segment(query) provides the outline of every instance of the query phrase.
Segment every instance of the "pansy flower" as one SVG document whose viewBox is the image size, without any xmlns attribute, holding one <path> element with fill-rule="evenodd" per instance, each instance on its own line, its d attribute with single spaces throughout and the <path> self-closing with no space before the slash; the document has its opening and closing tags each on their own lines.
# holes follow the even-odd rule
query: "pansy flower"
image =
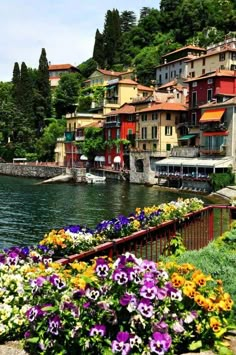
<svg viewBox="0 0 236 355">
<path fill-rule="evenodd" d="M 108 275 L 109 269 L 109 268 L 108 264 L 106 260 L 103 259 L 105 258 L 98 258 L 96 261 L 95 271 L 96 271 L 98 277 L 104 278 Z"/>
<path fill-rule="evenodd" d="M 44 313 L 41 308 L 41 307 L 36 305 L 36 306 L 31 307 L 28 311 L 27 309 L 26 315 L 29 321 L 32 322 L 38 317 L 44 315 Z"/>
<path fill-rule="evenodd" d="M 92 336 L 105 336 L 106 332 L 106 328 L 105 325 L 104 325 L 96 324 L 98 325 L 94 325 L 90 330 L 89 335 Z"/>
<path fill-rule="evenodd" d="M 50 276 L 49 279 L 50 283 L 54 286 L 56 286 L 56 288 L 60 290 L 61 289 L 65 288 L 66 286 L 65 282 L 61 279 L 60 278 L 59 276 L 54 274 L 55 275 Z"/>
<path fill-rule="evenodd" d="M 153 334 L 149 344 L 151 352 L 155 354 L 162 355 L 163 355 L 167 352 L 171 345 L 171 338 L 169 334 L 167 333 L 154 332 Z"/>
<path fill-rule="evenodd" d="M 60 316 L 56 315 L 54 316 L 53 317 L 49 319 L 48 331 L 52 334 L 54 335 L 58 335 L 59 334 L 59 330 L 61 326 Z"/>
<path fill-rule="evenodd" d="M 85 292 L 85 294 L 90 300 L 94 300 L 95 301 L 99 298 L 100 294 L 99 290 L 98 290 L 87 288 Z"/>
<path fill-rule="evenodd" d="M 150 300 L 148 299 L 141 299 L 140 303 L 139 303 L 137 308 L 141 315 L 145 317 L 146 318 L 151 318 L 153 314 L 153 307 Z"/>
<path fill-rule="evenodd" d="M 127 273 L 122 269 L 117 269 L 113 272 L 112 277 L 112 279 L 118 283 L 119 285 L 123 285 L 127 283 L 128 283 L 129 279 Z"/>
<path fill-rule="evenodd" d="M 112 352 L 115 353 L 119 353 L 123 355 L 127 355 L 130 351 L 131 347 L 129 342 L 130 336 L 131 335 L 127 332 L 119 332 L 117 335 L 116 340 L 112 341 Z"/>
<path fill-rule="evenodd" d="M 153 281 L 146 281 L 142 287 L 141 286 L 140 293 L 141 297 L 148 299 L 155 299 L 157 295 L 158 288 L 155 285 Z"/>
</svg>

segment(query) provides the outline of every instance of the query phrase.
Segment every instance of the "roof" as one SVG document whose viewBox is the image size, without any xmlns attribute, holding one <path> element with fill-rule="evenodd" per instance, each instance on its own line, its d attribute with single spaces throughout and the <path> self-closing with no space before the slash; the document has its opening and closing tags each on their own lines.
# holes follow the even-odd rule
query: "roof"
<svg viewBox="0 0 236 355">
<path fill-rule="evenodd" d="M 236 105 L 236 95 L 234 95 L 234 97 L 228 99 L 223 102 L 219 102 L 215 101 L 208 103 L 204 105 L 201 105 L 200 108 L 205 108 L 210 107 L 208 108 L 217 107 L 232 105 Z M 229 96 L 231 95 L 227 95 L 225 96 Z"/>
<path fill-rule="evenodd" d="M 186 106 L 179 103 L 163 102 L 165 103 L 156 103 L 154 104 L 150 107 L 140 110 L 139 112 L 148 112 L 161 110 L 168 111 L 187 111 L 187 107 Z"/>
<path fill-rule="evenodd" d="M 116 76 L 116 77 L 121 75 L 124 74 L 128 73 L 127 71 L 125 72 L 117 72 L 104 69 L 98 69 L 96 70 L 105 75 L 112 76 Z"/>
<path fill-rule="evenodd" d="M 138 87 L 138 90 L 144 91 L 148 91 L 153 92 L 154 90 L 155 89 L 147 86 L 141 85 L 143 84 L 138 84 L 137 89 Z"/>
<path fill-rule="evenodd" d="M 182 57 L 166 63 L 161 64 L 157 66 L 154 67 L 157 68 L 165 66 L 170 66 L 168 65 L 172 64 L 176 62 L 183 61 L 190 59 L 189 60 L 193 58 L 194 58 L 196 57 L 192 55 L 189 55 Z"/>
<path fill-rule="evenodd" d="M 80 70 L 76 67 L 70 64 L 52 64 L 54 65 L 49 65 L 48 68 L 49 71 L 58 70 L 67 70 L 72 68 L 77 70 L 78 71 Z"/>
<path fill-rule="evenodd" d="M 186 61 L 188 62 L 196 60 L 202 60 L 202 58 L 204 58 L 215 55 L 219 55 L 220 53 L 224 53 L 229 51 L 231 52 L 235 52 L 236 50 L 235 48 L 232 48 L 228 47 L 224 49 L 223 49 L 219 51 L 220 50 L 215 50 L 197 57 L 195 55 L 192 59 L 191 57 L 189 60 Z"/>
<path fill-rule="evenodd" d="M 127 104 L 126 102 L 123 106 L 118 109 L 107 114 L 104 116 L 115 116 L 121 114 L 132 114 L 136 112 L 136 110 L 135 106 Z"/>
<path fill-rule="evenodd" d="M 228 167 L 233 164 L 232 158 L 223 157 L 220 159 L 221 158 L 216 159 L 212 158 L 213 159 L 198 158 L 178 158 L 174 157 L 172 158 L 168 158 L 155 162 L 156 166 L 182 166 L 180 165 L 187 166 L 210 167 L 214 167 L 214 166 L 218 168 Z"/>
<path fill-rule="evenodd" d="M 139 84 L 135 81 L 131 79 L 122 79 L 121 81 L 120 79 L 118 83 L 121 84 L 136 85 L 137 85 Z"/>
<path fill-rule="evenodd" d="M 216 70 L 202 75 L 198 77 L 188 79 L 185 81 L 183 82 L 187 83 L 199 80 L 203 80 L 207 78 L 216 77 L 221 77 L 225 76 L 230 77 L 235 77 L 236 79 L 236 71 L 232 70 L 228 70 L 218 69 Z"/>
<path fill-rule="evenodd" d="M 162 56 L 162 58 L 184 50 L 187 49 L 193 49 L 197 50 L 206 51 L 206 49 L 201 47 L 199 47 L 192 45 L 187 45 L 189 46 L 185 46 L 178 49 L 174 51 L 168 53 Z"/>
<path fill-rule="evenodd" d="M 82 125 L 79 127 L 78 126 L 79 130 L 81 127 L 82 129 L 92 127 L 99 128 L 103 127 L 104 123 L 104 121 L 102 120 L 98 120 L 100 121 L 92 122 L 90 124 Z"/>
</svg>

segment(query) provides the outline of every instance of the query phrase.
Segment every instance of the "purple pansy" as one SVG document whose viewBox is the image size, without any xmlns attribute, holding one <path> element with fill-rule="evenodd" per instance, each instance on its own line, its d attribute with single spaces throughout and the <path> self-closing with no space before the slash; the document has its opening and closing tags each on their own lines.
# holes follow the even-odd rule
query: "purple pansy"
<svg viewBox="0 0 236 355">
<path fill-rule="evenodd" d="M 158 288 L 157 286 L 157 297 L 159 300 L 163 300 L 166 296 L 167 298 L 167 291 L 166 287 Z"/>
<path fill-rule="evenodd" d="M 115 353 L 120 353 L 123 355 L 129 354 L 131 347 L 129 343 L 130 335 L 128 332 L 119 332 L 117 335 L 116 340 L 112 341 L 112 352 Z"/>
<path fill-rule="evenodd" d="M 70 302 L 64 302 L 63 307 L 64 310 L 69 310 L 74 317 L 79 317 L 80 314 L 79 309 L 74 303 Z"/>
<path fill-rule="evenodd" d="M 62 280 L 61 280 L 59 276 L 54 274 L 55 275 L 50 276 L 49 279 L 50 283 L 59 289 L 59 290 L 65 288 L 66 286 L 65 282 Z"/>
<path fill-rule="evenodd" d="M 115 281 L 120 285 L 124 285 L 124 284 L 128 283 L 129 279 L 127 273 L 122 269 L 117 269 L 113 272 L 112 279 Z"/>
<path fill-rule="evenodd" d="M 158 332 L 153 333 L 153 334 L 149 344 L 151 352 L 159 355 L 163 355 L 167 352 L 171 345 L 171 338 L 169 334 L 167 333 L 163 333 L 165 334 Z"/>
<path fill-rule="evenodd" d="M 6 263 L 9 265 L 17 265 L 17 264 L 19 260 L 19 254 L 13 251 L 14 252 L 10 252 L 8 255 L 6 259 Z"/>
<path fill-rule="evenodd" d="M 166 333 L 168 330 L 168 324 L 162 320 L 159 323 L 155 324 L 153 328 L 155 332 Z"/>
<path fill-rule="evenodd" d="M 142 286 L 140 290 L 140 294 L 143 298 L 150 299 L 155 299 L 155 298 L 157 295 L 158 288 L 155 285 L 153 281 L 146 281 L 143 286 Z"/>
<path fill-rule="evenodd" d="M 141 300 L 137 308 L 138 310 L 141 314 L 143 316 L 146 318 L 151 318 L 153 314 L 153 307 L 150 300 L 148 299 L 141 299 Z"/>
<path fill-rule="evenodd" d="M 183 324 L 183 321 L 181 320 L 176 320 L 172 325 L 172 329 L 173 329 L 175 333 L 181 333 L 185 331 L 185 330 L 182 324 Z"/>
<path fill-rule="evenodd" d="M 106 332 L 106 328 L 105 325 L 101 325 L 97 324 L 98 325 L 94 325 L 90 330 L 89 335 L 92 336 L 105 336 Z"/>
<path fill-rule="evenodd" d="M 157 272 L 157 268 L 155 262 L 147 260 L 143 260 L 140 266 L 141 270 L 144 272 L 153 272 L 153 273 Z"/>
<path fill-rule="evenodd" d="M 103 278 L 107 276 L 109 271 L 109 267 L 107 261 L 102 258 L 98 258 L 96 261 L 96 265 L 95 270 L 98 276 L 99 277 Z"/>
<path fill-rule="evenodd" d="M 87 288 L 85 292 L 85 294 L 87 297 L 88 298 L 91 300 L 95 301 L 99 298 L 100 294 L 99 290 Z"/>
<path fill-rule="evenodd" d="M 44 315 L 44 313 L 41 308 L 41 307 L 36 305 L 36 306 L 31 307 L 28 311 L 27 309 L 26 315 L 29 321 L 32 322 L 38 317 Z"/>
<path fill-rule="evenodd" d="M 59 330 L 61 326 L 60 316 L 56 315 L 54 316 L 53 317 L 49 319 L 48 331 L 52 334 L 54 335 L 58 335 L 59 334 Z"/>
<path fill-rule="evenodd" d="M 127 309 L 130 312 L 134 311 L 137 307 L 137 299 L 135 295 L 127 293 L 125 293 L 120 299 L 120 304 L 123 306 L 128 306 Z"/>
</svg>

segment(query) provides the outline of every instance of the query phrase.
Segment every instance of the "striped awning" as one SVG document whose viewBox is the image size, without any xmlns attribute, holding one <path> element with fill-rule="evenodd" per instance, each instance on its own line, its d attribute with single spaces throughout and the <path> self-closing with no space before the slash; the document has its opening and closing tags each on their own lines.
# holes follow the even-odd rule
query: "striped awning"
<svg viewBox="0 0 236 355">
<path fill-rule="evenodd" d="M 225 109 L 223 108 L 218 108 L 220 109 L 209 110 L 205 111 L 202 115 L 199 121 L 200 123 L 215 122 L 219 122 L 221 119 L 225 111 Z"/>
</svg>

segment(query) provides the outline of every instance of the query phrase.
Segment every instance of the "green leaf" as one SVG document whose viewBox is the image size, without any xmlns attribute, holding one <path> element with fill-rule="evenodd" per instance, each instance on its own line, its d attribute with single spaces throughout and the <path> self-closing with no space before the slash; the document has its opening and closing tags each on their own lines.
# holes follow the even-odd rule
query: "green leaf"
<svg viewBox="0 0 236 355">
<path fill-rule="evenodd" d="M 202 347 L 202 341 L 200 340 L 196 342 L 192 342 L 189 346 L 188 349 L 191 351 L 193 351 Z"/>
<path fill-rule="evenodd" d="M 39 341 L 39 337 L 34 337 L 32 338 L 27 338 L 26 341 L 32 343 L 38 343 Z"/>
</svg>

